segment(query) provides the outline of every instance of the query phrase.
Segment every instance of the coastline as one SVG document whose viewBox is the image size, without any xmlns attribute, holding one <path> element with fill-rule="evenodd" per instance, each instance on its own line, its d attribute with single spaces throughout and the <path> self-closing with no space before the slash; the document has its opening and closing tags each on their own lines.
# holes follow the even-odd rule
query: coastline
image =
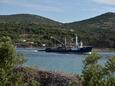
<svg viewBox="0 0 115 86">
<path fill-rule="evenodd" d="M 93 50 L 91 51 L 96 52 L 115 52 L 115 48 L 93 48 Z"/>
<path fill-rule="evenodd" d="M 93 47 L 92 52 L 115 52 L 115 48 L 94 48 Z M 34 46 L 26 47 L 20 47 L 16 46 L 16 48 L 26 48 L 24 49 L 28 48 L 32 49 L 30 48 L 35 49 L 43 49 L 47 47 L 32 47 Z"/>
</svg>

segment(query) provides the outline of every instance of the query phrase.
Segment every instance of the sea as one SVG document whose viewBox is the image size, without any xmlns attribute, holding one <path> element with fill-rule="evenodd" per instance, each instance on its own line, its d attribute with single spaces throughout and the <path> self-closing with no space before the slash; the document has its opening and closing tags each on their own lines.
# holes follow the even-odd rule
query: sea
<svg viewBox="0 0 115 86">
<path fill-rule="evenodd" d="M 43 51 L 39 51 L 38 52 L 39 48 L 17 48 L 16 51 L 17 49 L 17 53 L 21 54 L 25 55 L 24 56 L 27 60 L 27 62 L 22 66 L 27 66 L 31 67 L 36 68 L 39 70 L 43 70 L 55 72 L 69 73 L 76 74 L 80 74 L 82 73 L 83 65 L 84 65 L 83 63 L 84 59 L 89 55 L 83 54 L 68 54 L 54 53 L 50 53 Z M 115 56 L 115 51 L 111 52 L 113 51 L 109 52 L 97 52 L 97 55 L 98 53 L 101 57 L 101 58 L 98 63 L 102 65 L 103 67 L 104 65 L 108 59 L 112 57 L 113 56 Z"/>
</svg>

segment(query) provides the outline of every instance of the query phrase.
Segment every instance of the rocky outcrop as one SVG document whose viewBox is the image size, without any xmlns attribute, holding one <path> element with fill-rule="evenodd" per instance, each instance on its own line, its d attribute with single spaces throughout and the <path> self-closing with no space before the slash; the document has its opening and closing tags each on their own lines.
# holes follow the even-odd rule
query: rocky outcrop
<svg viewBox="0 0 115 86">
<path fill-rule="evenodd" d="M 16 68 L 16 71 L 19 71 L 24 73 L 25 75 L 25 77 L 34 77 L 34 79 L 36 79 L 40 84 L 40 86 L 82 86 L 82 82 L 80 77 L 78 75 L 68 74 L 63 73 L 51 72 L 47 71 L 39 70 L 28 68 L 18 67 L 20 68 Z"/>
</svg>

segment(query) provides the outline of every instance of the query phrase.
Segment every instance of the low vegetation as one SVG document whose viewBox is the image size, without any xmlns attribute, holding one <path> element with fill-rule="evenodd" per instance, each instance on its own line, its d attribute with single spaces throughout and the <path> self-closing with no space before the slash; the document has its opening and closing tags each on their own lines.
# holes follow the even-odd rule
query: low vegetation
<svg viewBox="0 0 115 86">
<path fill-rule="evenodd" d="M 82 72 L 83 74 L 83 86 L 114 86 L 115 84 L 115 56 L 112 57 L 108 59 L 108 61 L 104 64 L 106 65 L 101 66 L 103 65 L 98 64 L 98 60 L 101 58 L 98 54 L 94 53 L 90 55 L 84 60 L 84 67 Z"/>
<path fill-rule="evenodd" d="M 12 43 L 11 39 L 8 37 L 4 37 L 0 39 L 0 86 L 38 86 L 39 83 L 31 76 L 32 77 L 25 77 L 25 73 L 18 71 L 15 70 L 16 68 L 22 65 L 25 61 L 25 59 L 19 55 L 17 55 L 16 50 L 13 44 Z"/>
</svg>

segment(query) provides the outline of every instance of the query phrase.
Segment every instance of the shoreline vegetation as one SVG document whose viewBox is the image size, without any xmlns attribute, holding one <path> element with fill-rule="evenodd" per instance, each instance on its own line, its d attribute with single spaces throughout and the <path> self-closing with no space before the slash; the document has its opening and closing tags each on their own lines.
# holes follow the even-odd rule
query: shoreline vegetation
<svg viewBox="0 0 115 86">
<path fill-rule="evenodd" d="M 115 52 L 115 48 L 95 48 L 94 47 L 93 52 Z"/>
<path fill-rule="evenodd" d="M 115 84 L 115 56 L 111 57 L 103 66 L 99 64 L 98 65 L 98 60 L 101 58 L 100 55 L 99 55 L 95 53 L 90 54 L 92 55 L 87 56 L 83 62 L 84 64 L 83 68 L 82 73 L 81 75 L 76 75 L 78 74 L 72 75 L 64 73 L 59 73 L 47 71 L 42 71 L 38 69 L 34 69 L 29 67 L 24 67 L 22 66 L 26 61 L 23 56 L 19 55 L 17 55 L 15 46 L 13 44 L 10 38 L 8 37 L 4 37 L 0 39 L 0 86 L 114 86 Z"/>
</svg>

